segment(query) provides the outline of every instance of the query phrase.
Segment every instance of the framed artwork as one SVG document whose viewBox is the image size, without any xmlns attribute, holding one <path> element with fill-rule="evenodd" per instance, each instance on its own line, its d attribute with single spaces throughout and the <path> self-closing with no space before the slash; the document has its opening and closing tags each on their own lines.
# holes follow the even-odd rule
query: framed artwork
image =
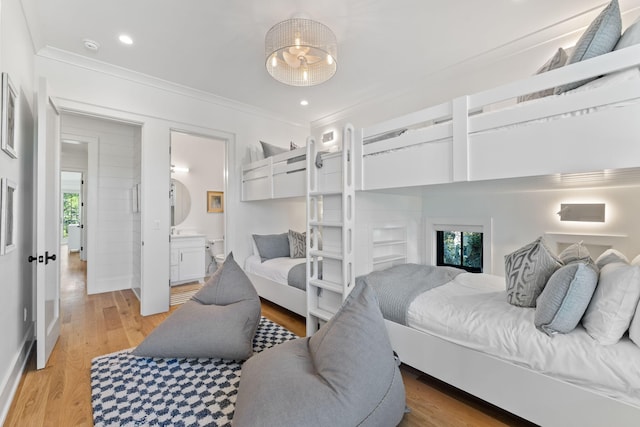
<svg viewBox="0 0 640 427">
<path fill-rule="evenodd" d="M 16 184 L 12 181 L 6 178 L 2 178 L 0 181 L 0 255 L 8 253 L 15 249 L 16 244 L 15 231 L 15 198 Z"/>
<path fill-rule="evenodd" d="M 17 93 L 14 86 L 11 82 L 8 74 L 3 72 L 1 76 L 2 91 L 1 98 L 1 129 L 0 133 L 1 145 L 2 150 L 6 152 L 11 158 L 17 158 L 17 153 L 15 145 L 15 123 L 16 109 Z"/>
<path fill-rule="evenodd" d="M 224 212 L 224 193 L 216 191 L 207 191 L 207 212 L 219 213 Z"/>
</svg>

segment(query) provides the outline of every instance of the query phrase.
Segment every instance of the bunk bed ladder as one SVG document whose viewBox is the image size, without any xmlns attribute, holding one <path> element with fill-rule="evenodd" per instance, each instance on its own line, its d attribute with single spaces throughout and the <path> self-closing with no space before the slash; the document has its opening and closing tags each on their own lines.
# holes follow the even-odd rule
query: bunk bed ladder
<svg viewBox="0 0 640 427">
<path fill-rule="evenodd" d="M 307 241 L 307 335 L 311 335 L 334 315 L 355 284 L 355 276 L 353 246 L 355 204 L 354 183 L 355 178 L 354 157 L 354 127 L 347 124 L 343 131 L 342 152 L 318 154 L 315 138 L 309 137 L 307 141 L 307 232 L 309 237 Z"/>
</svg>

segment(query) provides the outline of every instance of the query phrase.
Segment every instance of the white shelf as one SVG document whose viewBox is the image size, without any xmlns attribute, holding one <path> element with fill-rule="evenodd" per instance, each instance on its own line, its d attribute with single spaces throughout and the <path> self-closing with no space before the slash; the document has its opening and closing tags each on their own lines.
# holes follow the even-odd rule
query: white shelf
<svg viewBox="0 0 640 427">
<path fill-rule="evenodd" d="M 374 241 L 373 244 L 375 246 L 380 246 L 399 245 L 405 245 L 407 241 L 401 240 L 385 240 L 383 241 Z"/>
<path fill-rule="evenodd" d="M 381 269 L 407 262 L 407 250 L 406 225 L 394 225 L 384 224 L 382 225 L 373 226 L 371 231 L 372 241 L 371 255 L 372 269 Z"/>
<path fill-rule="evenodd" d="M 373 259 L 373 263 L 374 265 L 396 261 L 405 261 L 406 263 L 406 256 L 403 254 L 395 254 L 391 255 L 387 255 L 385 256 L 375 257 Z"/>
</svg>

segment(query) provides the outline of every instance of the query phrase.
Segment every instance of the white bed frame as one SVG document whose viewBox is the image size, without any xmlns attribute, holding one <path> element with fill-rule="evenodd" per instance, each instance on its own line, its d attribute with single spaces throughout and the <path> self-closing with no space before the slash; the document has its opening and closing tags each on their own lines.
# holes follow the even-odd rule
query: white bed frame
<svg viewBox="0 0 640 427">
<path fill-rule="evenodd" d="M 615 85 L 524 102 L 512 107 L 490 111 L 499 103 L 530 93 L 595 76 L 599 76 L 637 66 L 640 62 L 640 44 L 493 89 L 459 98 L 362 129 L 360 143 L 356 147 L 358 189 L 367 190 L 416 186 L 445 183 L 579 172 L 640 166 L 640 119 L 640 102 L 630 102 L 624 107 L 614 107 L 564 118 L 559 115 L 591 108 L 640 99 L 640 78 Z M 408 128 L 412 130 L 399 136 L 367 144 L 362 142 L 367 138 Z M 536 121 L 551 117 L 555 119 L 544 121 Z"/>
<path fill-rule="evenodd" d="M 302 316 L 306 316 L 307 312 L 307 299 L 306 292 L 294 287 L 276 282 L 263 276 L 247 272 L 247 276 L 249 277 L 257 291 L 259 296 Z"/>
<path fill-rule="evenodd" d="M 356 145 L 357 186 L 362 190 L 397 188 L 456 182 L 596 171 L 640 166 L 640 102 L 567 116 L 560 115 L 591 108 L 640 99 L 640 80 L 627 81 L 615 85 L 524 102 L 513 107 L 489 111 L 488 106 L 523 95 L 563 84 L 638 66 L 640 62 L 640 44 L 490 90 L 463 97 L 362 129 L 360 143 Z M 640 408 L 474 350 L 447 341 L 429 334 L 386 321 L 392 345 L 404 363 L 521 417 L 544 426 L 640 426 Z M 398 136 L 366 144 L 365 139 L 408 128 L 412 130 Z"/>
<path fill-rule="evenodd" d="M 432 335 L 386 320 L 387 326 L 392 345 L 402 362 L 486 401 L 539 425 L 564 427 L 569 426 L 593 427 L 612 426 L 640 426 L 640 408 L 599 394 L 589 390 L 496 358 L 487 354 L 467 348 Z"/>
<path fill-rule="evenodd" d="M 306 171 L 307 163 L 306 158 L 294 161 L 291 159 L 306 157 L 306 147 L 301 147 L 296 149 L 248 164 L 242 167 L 242 201 L 260 200 L 295 197 L 302 197 L 306 195 Z"/>
</svg>

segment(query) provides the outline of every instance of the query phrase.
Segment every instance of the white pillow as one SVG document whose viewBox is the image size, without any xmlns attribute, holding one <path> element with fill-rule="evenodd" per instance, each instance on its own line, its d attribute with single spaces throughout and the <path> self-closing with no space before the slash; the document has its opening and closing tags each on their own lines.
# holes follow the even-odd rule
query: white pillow
<svg viewBox="0 0 640 427">
<path fill-rule="evenodd" d="M 627 257 L 619 251 L 615 249 L 608 249 L 598 257 L 595 262 L 597 267 L 600 269 L 605 265 L 611 263 L 617 262 L 621 262 L 626 264 L 630 263 Z"/>
<path fill-rule="evenodd" d="M 632 24 L 626 29 L 615 46 L 614 50 L 618 50 L 640 43 L 640 17 Z"/>
<path fill-rule="evenodd" d="M 637 307 L 629 329 L 629 337 L 636 345 L 640 346 L 640 302 Z"/>
<path fill-rule="evenodd" d="M 640 266 L 632 265 L 622 262 L 611 262 L 601 267 L 597 287 L 583 318 L 582 323 L 589 335 L 603 345 L 616 344 L 628 329 L 640 298 Z"/>
</svg>

